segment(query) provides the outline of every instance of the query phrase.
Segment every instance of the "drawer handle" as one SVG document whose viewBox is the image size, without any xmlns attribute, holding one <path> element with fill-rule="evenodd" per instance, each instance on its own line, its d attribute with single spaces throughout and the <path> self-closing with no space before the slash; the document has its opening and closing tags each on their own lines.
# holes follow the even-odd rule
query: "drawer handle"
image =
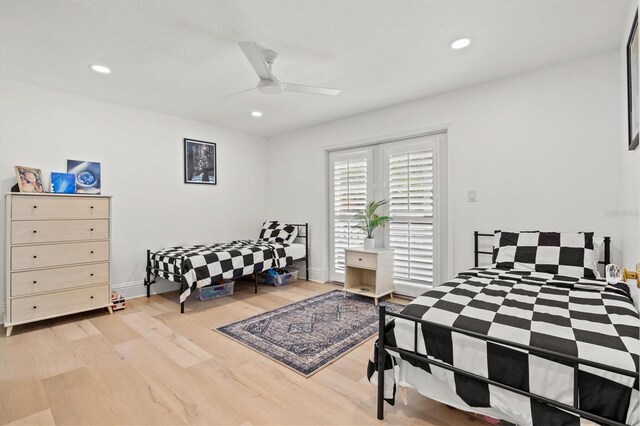
<svg viewBox="0 0 640 426">
<path fill-rule="evenodd" d="M 94 206 L 89 207 L 92 209 L 94 209 Z"/>
<path fill-rule="evenodd" d="M 362 258 L 359 258 L 359 261 L 362 261 Z"/>
<path fill-rule="evenodd" d="M 90 296 L 91 299 L 95 298 L 93 297 L 95 296 Z"/>
<path fill-rule="evenodd" d="M 38 257 L 35 255 L 32 257 L 35 259 Z"/>
<path fill-rule="evenodd" d="M 93 272 L 92 274 L 91 272 L 90 276 L 94 276 Z"/>
<path fill-rule="evenodd" d="M 37 207 L 37 205 L 34 205 L 33 208 L 36 209 Z"/>
<path fill-rule="evenodd" d="M 37 234 L 37 230 L 33 230 L 34 235 L 36 232 Z"/>
<path fill-rule="evenodd" d="M 34 279 L 33 284 L 37 284 L 37 281 L 35 280 Z"/>
<path fill-rule="evenodd" d="M 93 254 L 95 252 L 93 250 L 89 253 Z"/>
<path fill-rule="evenodd" d="M 34 305 L 33 308 L 34 309 L 36 309 L 38 307 Z"/>
<path fill-rule="evenodd" d="M 94 231 L 94 228 L 91 228 L 90 231 Z"/>
</svg>

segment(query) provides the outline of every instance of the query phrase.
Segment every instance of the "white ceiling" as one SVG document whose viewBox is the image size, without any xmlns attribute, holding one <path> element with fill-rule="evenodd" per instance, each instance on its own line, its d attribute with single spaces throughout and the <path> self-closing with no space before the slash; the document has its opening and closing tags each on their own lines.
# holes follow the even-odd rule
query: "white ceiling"
<svg viewBox="0 0 640 426">
<path fill-rule="evenodd" d="M 631 0 L 625 0 L 283 0 L 0 0 L 0 77 L 58 89 L 267 136 L 451 90 L 618 47 Z M 217 98 L 255 86 L 258 78 L 236 44 L 240 40 L 254 41 L 281 54 L 273 70 L 282 81 L 343 89 L 337 98 L 300 94 L 263 95 L 254 91 L 223 100 Z M 464 36 L 474 39 L 470 48 L 456 52 L 448 47 L 451 41 Z M 88 64 L 105 64 L 113 70 L 109 76 L 90 71 Z M 249 115 L 255 109 L 265 112 L 259 120 Z"/>
</svg>

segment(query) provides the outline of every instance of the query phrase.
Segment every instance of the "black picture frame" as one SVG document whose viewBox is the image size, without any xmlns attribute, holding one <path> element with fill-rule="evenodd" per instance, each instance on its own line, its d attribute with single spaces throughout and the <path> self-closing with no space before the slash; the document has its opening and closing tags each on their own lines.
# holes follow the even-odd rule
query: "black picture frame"
<svg viewBox="0 0 640 426">
<path fill-rule="evenodd" d="M 628 146 L 630 151 L 635 150 L 639 144 L 639 134 L 638 127 L 640 127 L 639 121 L 640 107 L 639 93 L 640 91 L 640 81 L 638 81 L 638 39 L 637 35 L 638 19 L 638 11 L 636 11 L 628 41 L 626 48 L 627 70 L 628 109 Z"/>
<path fill-rule="evenodd" d="M 217 185 L 217 148 L 215 143 L 186 138 L 184 140 L 184 183 L 194 184 Z"/>
</svg>

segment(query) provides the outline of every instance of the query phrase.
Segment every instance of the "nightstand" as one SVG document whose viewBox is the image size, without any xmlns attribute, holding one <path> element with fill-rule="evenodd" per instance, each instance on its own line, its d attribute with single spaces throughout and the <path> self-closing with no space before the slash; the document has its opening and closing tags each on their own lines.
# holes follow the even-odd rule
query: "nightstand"
<svg viewBox="0 0 640 426">
<path fill-rule="evenodd" d="M 344 290 L 346 298 L 346 293 L 356 294 L 374 298 L 377 305 L 378 299 L 386 295 L 390 295 L 393 299 L 394 283 L 393 271 L 394 269 L 394 253 L 393 249 L 345 249 L 346 263 Z"/>
</svg>

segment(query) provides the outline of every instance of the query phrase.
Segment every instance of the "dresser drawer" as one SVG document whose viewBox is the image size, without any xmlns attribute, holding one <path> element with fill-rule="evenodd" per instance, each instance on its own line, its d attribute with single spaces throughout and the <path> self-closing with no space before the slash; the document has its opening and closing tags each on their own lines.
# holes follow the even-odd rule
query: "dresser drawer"
<svg viewBox="0 0 640 426">
<path fill-rule="evenodd" d="M 99 219 L 97 220 L 69 220 L 29 221 L 13 221 L 11 224 L 11 240 L 12 244 L 38 243 L 88 240 L 109 239 L 109 223 L 108 219 Z"/>
<path fill-rule="evenodd" d="M 14 196 L 12 199 L 12 209 L 11 218 L 15 220 L 65 219 L 76 219 L 109 218 L 109 198 L 95 198 L 90 196 L 84 197 L 44 196 Z"/>
<path fill-rule="evenodd" d="M 351 251 L 347 251 L 346 256 L 346 264 L 349 266 L 372 269 L 376 269 L 377 265 L 377 255 L 370 253 L 364 253 Z"/>
<path fill-rule="evenodd" d="M 94 242 L 88 242 L 24 246 L 15 246 L 11 248 L 11 270 L 18 270 L 85 263 L 94 262 L 100 262 L 109 260 L 109 241 L 96 241 Z"/>
<path fill-rule="evenodd" d="M 14 297 L 84 286 L 89 286 L 109 282 L 109 263 L 97 263 L 93 264 L 49 269 L 20 272 L 15 272 L 11 274 L 11 296 Z"/>
<path fill-rule="evenodd" d="M 11 322 L 21 322 L 87 310 L 94 308 L 105 306 L 110 303 L 110 290 L 108 284 L 71 290 L 11 299 Z"/>
</svg>

